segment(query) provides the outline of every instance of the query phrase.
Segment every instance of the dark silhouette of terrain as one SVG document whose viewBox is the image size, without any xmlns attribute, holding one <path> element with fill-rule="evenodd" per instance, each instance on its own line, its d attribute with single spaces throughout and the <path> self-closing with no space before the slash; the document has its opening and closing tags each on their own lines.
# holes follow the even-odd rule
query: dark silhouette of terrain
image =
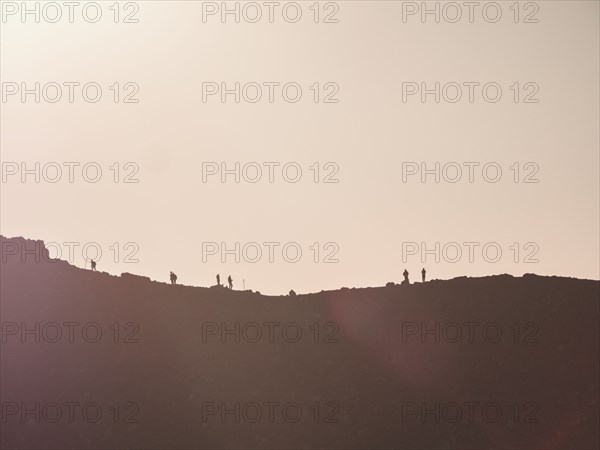
<svg viewBox="0 0 600 450">
<path fill-rule="evenodd" d="M 287 449 L 312 448 L 357 449 L 412 448 L 591 449 L 599 446 L 599 334 L 598 329 L 600 282 L 557 277 L 499 275 L 481 278 L 461 278 L 408 285 L 330 291 L 307 295 L 265 296 L 249 291 L 172 285 L 125 273 L 119 276 L 77 268 L 63 261 L 26 260 L 3 253 L 0 274 L 0 313 L 2 325 L 0 395 L 3 404 L 0 448 L 89 448 L 214 449 L 222 448 Z M 64 418 L 52 424 L 49 409 L 36 424 L 34 413 L 23 418 L 13 408 L 36 403 L 100 403 L 103 414 L 96 424 L 87 422 L 77 413 L 73 424 Z M 454 405 L 500 405 L 502 413 L 500 419 L 482 419 L 481 408 L 475 407 L 474 419 L 456 417 Z M 303 415 L 296 423 L 282 419 L 281 406 L 292 402 L 300 404 Z M 70 343 L 66 331 L 58 342 L 54 324 L 78 323 Z M 92 341 L 100 328 L 102 337 L 95 344 L 82 339 L 82 327 L 96 323 L 86 335 Z M 33 241 L 1 238 L 3 252 L 7 244 L 33 246 Z M 280 403 L 271 421 L 264 404 Z M 255 409 L 243 406 L 260 404 L 264 415 L 256 421 Z M 235 412 L 209 414 L 223 405 Z M 118 402 L 121 410 L 115 421 L 114 405 Z M 236 416 L 235 403 L 243 411 Z"/>
</svg>

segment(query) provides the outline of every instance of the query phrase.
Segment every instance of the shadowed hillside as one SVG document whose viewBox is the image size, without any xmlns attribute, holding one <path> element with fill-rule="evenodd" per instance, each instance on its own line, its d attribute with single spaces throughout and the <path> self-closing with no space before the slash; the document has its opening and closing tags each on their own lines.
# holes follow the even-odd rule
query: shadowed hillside
<svg viewBox="0 0 600 450">
<path fill-rule="evenodd" d="M 35 241 L 2 238 L 1 293 L 0 311 L 2 326 L 0 394 L 2 398 L 1 448 L 145 448 L 160 449 L 243 448 L 266 449 L 333 448 L 337 449 L 398 448 L 590 449 L 599 447 L 599 281 L 529 275 L 517 278 L 508 275 L 435 281 L 404 286 L 350 289 L 295 296 L 263 296 L 255 292 L 171 285 L 128 274 L 120 276 L 80 269 L 60 260 L 49 261 L 42 242 L 36 240 L 40 258 L 13 249 L 34 248 Z"/>
</svg>

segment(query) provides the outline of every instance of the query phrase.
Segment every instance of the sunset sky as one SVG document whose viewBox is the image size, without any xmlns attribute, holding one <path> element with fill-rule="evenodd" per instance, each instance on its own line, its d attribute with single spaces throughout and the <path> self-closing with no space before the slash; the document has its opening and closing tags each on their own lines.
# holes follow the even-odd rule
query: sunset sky
<svg viewBox="0 0 600 450">
<path fill-rule="evenodd" d="M 303 17 L 291 24 L 276 10 L 271 24 L 265 16 L 256 23 L 203 15 L 203 2 L 141 1 L 138 10 L 122 10 L 117 24 L 107 2 L 97 23 L 89 23 L 76 13 L 72 24 L 65 18 L 55 23 L 3 13 L 0 36 L 2 94 L 0 132 L 2 169 L 0 233 L 58 243 L 66 260 L 69 242 L 80 243 L 72 263 L 83 268 L 82 245 L 95 241 L 103 251 L 97 269 L 114 274 L 132 272 L 167 282 L 171 269 L 183 284 L 209 286 L 232 275 L 235 286 L 272 294 L 382 285 L 401 281 L 405 267 L 416 282 L 424 266 L 430 278 L 532 273 L 599 279 L 599 75 L 599 3 L 594 1 L 540 1 L 538 10 L 521 10 L 516 24 L 511 2 L 502 2 L 502 18 L 492 24 L 476 9 L 471 24 L 466 16 L 456 23 L 408 14 L 408 2 L 341 1 L 321 10 L 316 24 L 312 2 L 299 2 Z M 245 87 L 246 98 L 254 97 L 256 84 L 263 87 L 263 97 L 256 103 L 213 94 L 203 101 L 203 83 L 233 88 L 236 82 Z M 63 86 L 63 97 L 55 103 L 11 92 L 15 86 L 33 89 L 37 81 L 53 97 L 53 83 Z M 98 103 L 87 103 L 76 86 L 71 104 L 64 82 L 98 83 L 103 93 Z M 31 168 L 47 166 L 46 178 L 54 176 L 53 162 L 64 168 L 56 184 L 30 174 L 21 182 L 21 163 Z M 222 184 L 220 174 L 203 178 L 203 167 L 247 167 L 238 184 L 230 174 Z M 403 178 L 403 169 L 420 167 L 423 162 L 431 169 L 440 164 L 440 183 L 431 174 L 421 183 L 420 173 Z M 440 100 L 402 93 L 423 83 L 430 89 L 440 82 Z M 286 102 L 280 88 L 287 83 L 297 83 L 303 94 L 297 103 Z M 433 254 L 402 255 L 412 242 L 434 250 L 437 241 L 440 249 L 439 263 Z M 303 250 L 298 263 L 287 262 L 281 252 L 287 242 Z M 489 82 L 503 90 L 496 104 L 485 100 L 481 88 Z M 88 163 L 103 170 L 99 182 L 85 181 L 81 168 Z M 499 262 L 486 262 L 481 249 L 489 243 L 503 251 Z M 232 250 L 240 242 L 240 263 L 223 252 L 222 243 Z M 243 179 L 253 177 L 257 165 L 264 169 L 256 184 Z M 454 178 L 457 165 L 463 169 L 462 178 L 453 183 L 443 178 Z M 72 184 L 65 163 L 77 163 Z M 268 102 L 268 82 L 274 82 L 274 103 Z M 303 174 L 295 184 L 284 179 L 294 176 L 298 166 Z M 260 244 L 263 256 L 254 263 L 255 249 L 253 242 Z M 457 85 L 462 87 L 462 99 L 452 104 Z M 498 166 L 503 171 L 497 182 L 489 181 Z M 217 255 L 202 254 L 209 248 L 217 242 Z M 274 180 L 270 183 L 266 163 L 272 163 Z M 122 23 L 129 12 L 139 23 Z M 475 83 L 472 103 L 466 83 Z M 134 250 L 138 262 L 123 261 Z M 474 182 L 469 182 L 468 163 L 473 167 Z M 131 173 L 137 183 L 122 182 Z M 269 262 L 269 248 L 274 248 L 274 262 Z M 124 103 L 127 94 L 138 103 Z M 474 251 L 471 263 L 467 241 Z"/>
</svg>

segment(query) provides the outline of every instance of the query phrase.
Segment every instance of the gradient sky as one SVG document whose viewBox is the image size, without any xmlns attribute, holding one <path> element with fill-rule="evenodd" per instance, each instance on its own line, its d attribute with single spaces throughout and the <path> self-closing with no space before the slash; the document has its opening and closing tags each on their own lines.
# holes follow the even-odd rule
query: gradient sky
<svg viewBox="0 0 600 450">
<path fill-rule="evenodd" d="M 0 75 L 3 83 L 98 82 L 103 88 L 102 100 L 92 105 L 77 95 L 74 103 L 21 102 L 17 95 L 1 102 L 1 160 L 5 163 L 96 162 L 104 169 L 99 183 L 85 183 L 79 170 L 70 184 L 65 173 L 59 183 L 20 181 L 18 176 L 8 177 L 1 187 L 1 234 L 57 242 L 98 242 L 104 251 L 97 268 L 114 274 L 133 272 L 166 282 L 172 269 L 183 284 L 214 285 L 214 274 L 232 275 L 236 286 L 273 294 L 378 285 L 400 280 L 406 267 L 415 281 L 423 265 L 430 278 L 531 273 L 599 279 L 599 3 L 594 1 L 539 1 L 538 23 L 514 23 L 509 2 L 501 2 L 504 14 L 498 23 L 489 23 L 476 13 L 473 23 L 422 22 L 415 15 L 402 22 L 402 2 L 339 1 L 338 23 L 313 23 L 310 2 L 302 2 L 303 18 L 293 25 L 276 14 L 274 23 L 222 23 L 215 15 L 202 22 L 202 1 L 139 1 L 138 24 L 113 23 L 106 2 L 102 21 L 91 25 L 76 15 L 74 23 L 23 23 L 13 15 L 0 24 Z M 202 82 L 267 82 L 299 82 L 304 94 L 298 104 L 285 103 L 278 94 L 274 103 L 220 102 L 216 96 L 202 103 Z M 402 102 L 402 83 L 496 82 L 504 89 L 500 102 L 486 103 L 477 89 L 474 103 L 420 102 L 418 95 Z M 300 164 L 304 173 L 299 183 L 286 183 L 278 171 L 274 183 L 268 183 L 266 172 L 258 183 L 221 183 L 216 176 L 202 183 L 202 162 Z M 259 262 L 222 263 L 215 255 L 202 262 L 202 243 L 298 242 L 304 251 L 299 263 L 287 263 L 276 250 L 274 263 L 268 263 L 266 246 Z M 450 163 L 498 163 L 504 172 L 498 183 L 488 183 L 477 170 L 472 184 L 465 173 L 459 182 L 421 183 L 416 175 L 402 183 L 403 162 Z M 466 246 L 459 262 L 429 258 L 424 265 L 418 255 L 402 261 L 402 243 L 480 242 L 474 261 L 469 263 Z M 115 82 L 139 84 L 136 104 L 113 103 L 109 89 Z M 313 103 L 309 87 L 315 83 L 337 83 L 339 103 Z M 138 164 L 137 184 L 114 183 L 109 168 L 114 162 Z M 517 82 L 538 84 L 537 103 L 514 103 L 510 86 Z M 309 165 L 336 163 L 338 184 L 314 183 Z M 114 262 L 111 244 L 133 242 L 139 246 L 136 263 Z M 536 163 L 538 183 L 514 183 L 510 165 Z M 319 241 L 323 260 L 327 241 L 339 245 L 338 264 L 315 263 L 310 246 Z M 487 242 L 498 242 L 504 254 L 498 263 L 485 262 L 480 249 Z M 538 263 L 523 263 L 525 243 L 536 243 Z M 520 243 L 519 263 L 509 246 Z M 79 250 L 73 263 L 83 268 L 85 263 Z"/>
</svg>

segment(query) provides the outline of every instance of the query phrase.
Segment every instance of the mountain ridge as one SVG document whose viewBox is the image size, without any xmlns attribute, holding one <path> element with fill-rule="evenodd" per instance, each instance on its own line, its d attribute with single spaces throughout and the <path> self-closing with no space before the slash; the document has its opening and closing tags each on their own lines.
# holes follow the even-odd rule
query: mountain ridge
<svg viewBox="0 0 600 450">
<path fill-rule="evenodd" d="M 347 449 L 378 448 L 490 448 L 583 449 L 599 447 L 598 407 L 600 282 L 573 278 L 499 275 L 476 278 L 461 277 L 400 286 L 343 289 L 293 296 L 265 296 L 254 292 L 167 284 L 127 273 L 117 276 L 78 268 L 65 262 L 2 257 L 0 277 L 2 431 L 0 441 L 1 448 L 117 448 L 188 449 L 243 448 L 266 449 L 331 448 Z M 72 423 L 63 405 L 61 420 L 53 423 L 42 405 L 69 403 L 101 405 L 103 416 L 93 424 L 79 412 Z M 294 405 L 302 414 L 297 423 L 281 413 L 284 405 Z M 492 421 L 493 408 L 500 408 L 501 418 Z M 115 404 L 120 405 L 120 419 L 114 422 Z M 268 406 L 278 404 L 272 422 Z M 257 404 L 261 417 L 254 421 Z"/>
<path fill-rule="evenodd" d="M 39 254 L 39 262 L 45 259 L 47 262 L 65 264 L 74 269 L 90 272 L 91 269 L 81 268 L 66 261 L 61 259 L 51 259 L 49 256 L 49 250 L 46 248 L 44 240 L 30 239 L 21 236 L 11 237 L 6 237 L 0 234 L 0 243 L 2 250 L 2 262 L 8 262 L 8 258 L 27 258 L 31 259 L 32 254 L 12 254 L 5 256 L 7 245 L 14 244 L 19 248 L 25 248 L 29 243 L 40 248 L 36 250 Z M 520 277 L 505 273 L 475 277 L 459 276 L 448 279 L 432 279 L 427 281 L 427 283 L 434 283 L 463 280 L 470 280 L 493 279 L 497 277 L 524 278 L 536 277 L 545 278 L 586 281 L 599 281 L 590 279 L 552 275 L 540 275 L 533 273 L 527 273 Z M 103 271 L 97 271 L 96 274 L 104 276 L 108 276 L 132 280 L 136 279 L 143 280 L 153 283 L 166 284 L 171 284 L 165 281 L 154 280 L 145 275 L 128 272 L 123 272 L 119 275 Z M 394 287 L 401 286 L 401 283 L 396 283 L 392 281 L 385 286 L 343 287 L 338 289 L 326 290 L 301 294 L 296 294 L 299 297 L 326 292 L 335 292 L 347 290 L 368 289 L 375 289 L 389 287 L 390 283 Z M 236 289 L 234 292 L 254 293 L 267 297 L 281 297 L 285 294 L 275 295 L 262 294 L 258 291 Z M 175 285 L 191 288 L 208 289 L 221 288 L 217 285 L 209 286 L 203 286 L 180 284 Z M 418 281 L 410 284 L 413 285 L 420 285 L 424 283 Z"/>
</svg>

